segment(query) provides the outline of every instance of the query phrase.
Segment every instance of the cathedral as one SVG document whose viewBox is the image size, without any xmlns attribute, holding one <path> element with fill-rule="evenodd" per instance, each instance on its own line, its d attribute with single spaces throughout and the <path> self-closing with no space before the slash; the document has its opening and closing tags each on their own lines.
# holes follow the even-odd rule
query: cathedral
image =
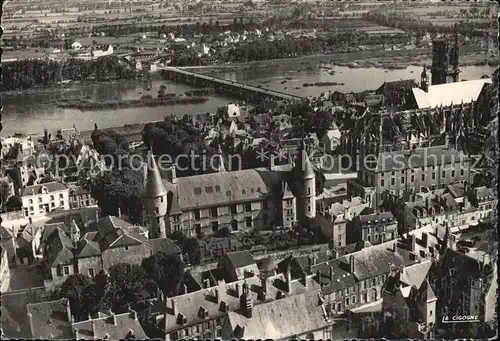
<svg viewBox="0 0 500 341">
<path fill-rule="evenodd" d="M 161 238 L 176 231 L 188 236 L 200 237 L 212 234 L 224 228 L 228 228 L 232 231 L 248 231 L 252 229 L 263 230 L 279 227 L 289 228 L 298 223 L 306 226 L 308 222 L 316 217 L 316 178 L 315 167 L 309 159 L 302 141 L 296 160 L 282 170 L 262 168 L 225 172 L 223 169 L 216 173 L 177 178 L 175 166 L 163 167 L 161 172 L 152 153 L 149 153 L 145 181 L 143 224 L 148 227 L 150 238 Z"/>
</svg>

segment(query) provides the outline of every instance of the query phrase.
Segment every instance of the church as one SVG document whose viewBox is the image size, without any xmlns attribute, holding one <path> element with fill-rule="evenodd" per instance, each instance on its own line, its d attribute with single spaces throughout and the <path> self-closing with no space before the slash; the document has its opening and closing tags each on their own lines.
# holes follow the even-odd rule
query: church
<svg viewBox="0 0 500 341">
<path fill-rule="evenodd" d="M 176 178 L 175 166 L 171 165 L 161 173 L 153 154 L 149 152 L 145 183 L 143 224 L 148 227 L 150 238 L 162 238 L 171 233 L 178 231 L 187 236 L 198 237 L 207 236 L 227 227 L 232 231 L 264 230 L 279 227 L 290 228 L 296 223 L 305 224 L 316 217 L 316 178 L 315 167 L 308 158 L 303 141 L 297 158 L 288 170 L 279 170 L 262 168 L 241 170 L 228 172 L 222 171 L 215 173 Z"/>
</svg>

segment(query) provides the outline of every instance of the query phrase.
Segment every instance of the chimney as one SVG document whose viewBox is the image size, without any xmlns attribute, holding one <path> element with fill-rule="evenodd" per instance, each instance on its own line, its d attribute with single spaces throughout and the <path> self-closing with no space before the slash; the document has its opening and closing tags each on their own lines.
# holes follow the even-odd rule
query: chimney
<svg viewBox="0 0 500 341">
<path fill-rule="evenodd" d="M 416 237 L 413 235 L 409 235 L 408 238 L 409 241 L 409 245 L 410 251 L 414 252 L 416 248 Z"/>
<path fill-rule="evenodd" d="M 302 277 L 304 287 L 307 288 L 308 286 L 308 278 L 307 273 L 304 272 L 303 275 L 303 279 Z"/>
<path fill-rule="evenodd" d="M 333 282 L 334 278 L 334 274 L 333 267 L 331 267 L 329 268 L 330 276 L 330 281 Z"/>
<path fill-rule="evenodd" d="M 286 279 L 287 291 L 290 295 L 292 290 L 291 285 L 292 279 L 291 274 L 291 270 L 289 266 L 286 272 Z"/>
<path fill-rule="evenodd" d="M 235 285 L 235 292 L 237 298 L 238 296 L 238 299 L 241 295 L 240 286 L 237 282 Z"/>
<path fill-rule="evenodd" d="M 172 184 L 176 184 L 177 182 L 176 172 L 176 168 L 175 165 L 172 165 L 171 168 L 171 180 Z"/>
<path fill-rule="evenodd" d="M 422 246 L 427 249 L 428 245 L 428 234 L 425 232 L 423 232 L 422 235 Z"/>
<path fill-rule="evenodd" d="M 79 330 L 80 329 L 76 328 L 74 330 L 74 335 L 76 340 L 79 340 L 80 339 Z"/>
<path fill-rule="evenodd" d="M 172 298 L 171 301 L 172 308 L 172 312 L 173 316 L 176 316 L 176 302 L 175 298 Z"/>
<path fill-rule="evenodd" d="M 331 251 L 331 255 L 333 259 L 337 259 L 338 255 L 338 251 L 336 249 L 332 249 Z"/>
<path fill-rule="evenodd" d="M 116 326 L 117 325 L 117 321 L 116 316 L 113 312 L 111 315 L 112 316 L 113 324 L 114 325 Z"/>
<path fill-rule="evenodd" d="M 219 289 L 217 288 L 215 288 L 214 296 L 216 303 L 219 303 L 220 297 Z"/>
<path fill-rule="evenodd" d="M 28 220 L 28 221 L 31 226 L 32 222 L 32 217 L 30 216 L 29 215 Z"/>
<path fill-rule="evenodd" d="M 354 257 L 352 254 L 349 258 L 349 264 L 350 272 L 353 273 L 354 273 L 355 269 L 354 262 Z"/>
<path fill-rule="evenodd" d="M 322 271 L 318 270 L 316 272 L 316 279 L 319 285 L 320 284 L 321 286 L 321 272 Z"/>
<path fill-rule="evenodd" d="M 274 170 L 275 166 L 275 161 L 274 156 L 275 155 L 271 154 L 269 160 L 269 170 L 272 171 Z"/>
<path fill-rule="evenodd" d="M 29 320 L 31 335 L 34 338 L 38 337 L 34 334 L 33 317 L 32 315 L 29 311 L 28 314 L 27 313 Z"/>
<path fill-rule="evenodd" d="M 392 245 L 392 250 L 395 254 L 396 252 L 397 246 L 397 242 L 394 242 Z"/>
<path fill-rule="evenodd" d="M 97 337 L 95 329 L 95 320 L 91 320 L 92 334 L 92 335 L 95 339 Z"/>
<path fill-rule="evenodd" d="M 134 310 L 129 311 L 131 312 L 131 318 L 134 320 L 138 320 L 137 312 Z"/>
<path fill-rule="evenodd" d="M 189 293 L 188 292 L 188 288 L 186 284 L 183 285 L 184 293 L 185 294 Z"/>
<path fill-rule="evenodd" d="M 72 322 L 73 319 L 70 307 L 70 304 L 69 299 L 66 299 L 66 310 L 68 321 L 68 322 Z"/>
<path fill-rule="evenodd" d="M 95 212 L 95 217 L 97 223 L 99 220 L 99 211 L 97 208 Z"/>
<path fill-rule="evenodd" d="M 118 207 L 118 218 L 121 218 L 121 209 L 122 208 Z"/>
</svg>

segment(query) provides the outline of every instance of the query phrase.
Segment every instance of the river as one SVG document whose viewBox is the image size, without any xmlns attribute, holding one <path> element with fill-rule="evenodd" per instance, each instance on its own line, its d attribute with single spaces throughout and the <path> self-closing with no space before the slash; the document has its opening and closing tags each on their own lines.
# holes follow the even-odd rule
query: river
<svg viewBox="0 0 500 341">
<path fill-rule="evenodd" d="M 79 110 L 60 108 L 53 104 L 40 104 L 41 97 L 47 94 L 32 94 L 3 98 L 3 106 L 2 121 L 4 128 L 2 132 L 3 136 L 19 132 L 40 134 L 45 126 L 50 132 L 60 128 L 68 128 L 74 125 L 80 130 L 93 130 L 95 122 L 100 128 L 160 120 L 166 115 L 173 113 L 179 116 L 214 111 L 219 107 L 235 100 L 218 95 L 212 95 L 208 101 L 202 104 L 180 105 L 163 107 L 127 108 L 83 112 Z M 314 96 L 326 91 L 357 92 L 376 89 L 385 81 L 392 81 L 413 78 L 418 82 L 422 68 L 413 65 L 405 69 L 390 70 L 373 68 L 352 68 L 322 64 L 322 68 L 309 68 L 298 71 L 291 68 L 284 70 L 255 69 L 230 72 L 220 72 L 215 75 L 232 80 L 273 89 L 301 96 Z M 136 99 L 147 94 L 156 95 L 161 84 L 167 85 L 167 93 L 183 94 L 192 88 L 187 86 L 158 80 L 153 82 L 151 90 L 147 91 L 142 83 L 136 82 L 93 84 L 51 94 L 55 102 L 59 98 L 78 97 L 84 99 L 103 100 Z M 461 79 L 477 79 L 484 75 L 491 76 L 495 68 L 487 66 L 468 66 L 461 69 Z M 316 83 L 319 82 L 336 82 L 345 84 L 336 86 L 303 87 L 303 83 Z"/>
</svg>

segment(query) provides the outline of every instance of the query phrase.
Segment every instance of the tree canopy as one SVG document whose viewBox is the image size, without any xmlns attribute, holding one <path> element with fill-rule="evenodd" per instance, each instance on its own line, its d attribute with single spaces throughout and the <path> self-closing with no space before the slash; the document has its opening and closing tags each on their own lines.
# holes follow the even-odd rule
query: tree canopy
<svg viewBox="0 0 500 341">
<path fill-rule="evenodd" d="M 162 290 L 164 294 L 170 297 L 178 295 L 182 292 L 180 287 L 183 285 L 184 265 L 177 255 L 168 255 L 163 252 L 158 252 L 152 256 L 143 260 L 142 265 L 149 277 L 153 279 L 158 287 Z"/>
</svg>

